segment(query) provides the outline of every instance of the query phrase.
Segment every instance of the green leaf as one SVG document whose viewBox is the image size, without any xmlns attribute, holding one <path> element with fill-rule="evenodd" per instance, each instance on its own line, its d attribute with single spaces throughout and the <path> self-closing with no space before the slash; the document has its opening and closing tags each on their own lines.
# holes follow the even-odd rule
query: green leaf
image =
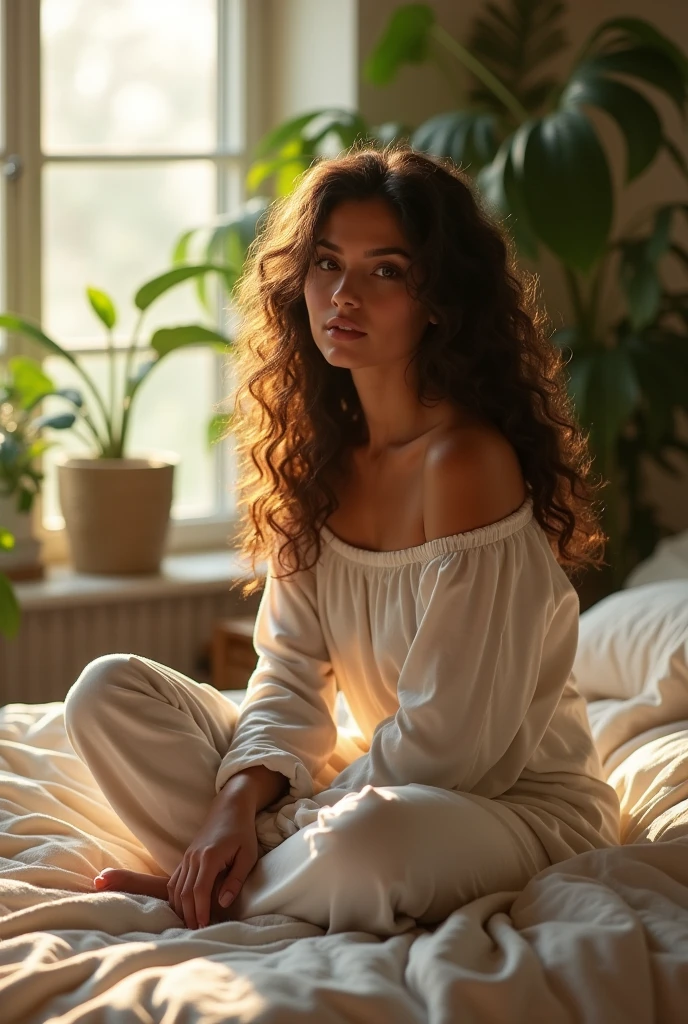
<svg viewBox="0 0 688 1024">
<path fill-rule="evenodd" d="M 35 398 L 26 408 L 27 412 L 31 411 L 46 398 L 51 396 L 62 397 L 69 401 L 79 408 L 82 408 L 84 403 L 83 397 L 78 390 L 69 388 L 59 389 L 46 392 Z"/>
<path fill-rule="evenodd" d="M 265 180 L 275 176 L 277 181 L 277 192 L 281 195 L 290 192 L 296 177 L 310 166 L 320 153 L 320 148 L 328 136 L 338 137 L 342 150 L 348 149 L 358 137 L 368 138 L 370 134 L 365 121 L 357 111 L 334 108 L 325 108 L 311 111 L 281 125 L 262 139 L 256 147 L 254 160 L 248 170 L 245 181 L 248 191 L 256 191 Z"/>
<path fill-rule="evenodd" d="M 39 417 L 32 423 L 36 430 L 40 430 L 49 427 L 53 429 L 60 430 L 68 429 L 73 426 L 76 419 L 75 413 L 64 413 L 55 415 L 50 414 Z"/>
<path fill-rule="evenodd" d="M 254 162 L 249 169 L 246 176 L 246 186 L 249 191 L 254 192 L 269 178 L 286 170 L 292 180 L 310 164 L 312 158 L 310 154 L 306 154 L 302 159 L 293 153 L 278 157 Z"/>
<path fill-rule="evenodd" d="M 566 34 L 561 24 L 566 6 L 558 0 L 528 0 L 511 4 L 507 14 L 493 3 L 486 3 L 472 23 L 473 27 L 466 45 L 469 51 L 480 59 L 507 87 L 528 111 L 538 110 L 556 82 L 551 79 L 533 80 L 541 64 L 545 64 L 565 48 L 567 41 Z M 471 101 L 495 110 L 503 109 L 501 102 L 483 84 L 477 84 L 470 92 Z"/>
<path fill-rule="evenodd" d="M 567 348 L 576 353 L 576 358 L 580 352 L 582 343 L 580 331 L 577 326 L 572 325 L 557 329 L 551 336 L 550 341 L 561 349 Z"/>
<path fill-rule="evenodd" d="M 18 634 L 21 617 L 20 609 L 10 581 L 4 574 L 0 573 L 0 631 L 6 638 L 12 639 Z"/>
<path fill-rule="evenodd" d="M 363 65 L 363 73 L 368 82 L 379 86 L 387 84 L 392 81 L 401 67 L 407 63 L 422 63 L 428 56 L 430 31 L 436 20 L 435 13 L 428 4 L 406 4 L 394 10 L 386 29 L 381 38 Z"/>
<path fill-rule="evenodd" d="M 613 217 L 613 188 L 606 157 L 588 120 L 583 113 L 572 110 L 561 110 L 536 121 L 524 122 L 514 135 L 511 151 L 515 180 L 525 201 L 528 218 L 539 238 L 568 266 L 586 272 L 604 252 Z"/>
<path fill-rule="evenodd" d="M 646 169 L 656 156 L 662 141 L 662 128 L 660 119 L 652 105 L 635 89 L 614 80 L 588 74 L 583 71 L 572 78 L 566 87 L 560 100 L 561 108 L 575 108 L 587 104 L 594 105 L 603 110 L 615 120 L 625 137 L 627 157 L 626 181 L 630 182 Z"/>
<path fill-rule="evenodd" d="M 511 138 L 507 138 L 501 144 L 493 160 L 479 171 L 475 178 L 475 183 L 484 199 L 498 217 L 503 218 L 508 217 L 510 211 L 504 183 L 504 172 L 507 160 L 510 154 Z"/>
<path fill-rule="evenodd" d="M 287 149 L 286 158 L 275 172 L 274 178 L 275 195 L 280 196 L 288 195 L 293 189 L 297 178 L 317 159 L 314 155 L 313 151 L 315 147 L 306 143 L 292 143 L 293 157 L 289 155 L 289 151 Z"/>
<path fill-rule="evenodd" d="M 12 550 L 15 546 L 15 538 L 13 534 L 0 526 L 0 549 L 7 551 Z"/>
<path fill-rule="evenodd" d="M 36 361 L 27 357 L 16 356 L 8 360 L 8 365 L 11 371 L 14 385 L 20 395 L 21 407 L 28 410 L 47 395 L 53 392 L 55 388 L 54 382 L 43 370 L 40 364 Z"/>
<path fill-rule="evenodd" d="M 131 398 L 138 387 L 148 375 L 159 361 L 158 356 L 154 359 L 150 360 L 146 360 L 136 369 L 135 373 L 128 378 L 125 391 L 125 397 Z"/>
<path fill-rule="evenodd" d="M 623 244 L 619 269 L 620 282 L 626 297 L 631 324 L 634 330 L 639 331 L 656 317 L 660 302 L 661 286 L 657 272 L 656 264 L 648 258 L 647 247 L 644 241 Z"/>
<path fill-rule="evenodd" d="M 504 224 L 511 233 L 518 249 L 522 254 L 533 260 L 537 259 L 538 253 L 537 239 L 529 220 L 520 183 L 514 172 L 512 160 L 512 146 L 515 138 L 513 135 L 505 139 L 492 162 L 481 169 L 476 178 L 476 183 L 487 202 L 504 222 Z"/>
<path fill-rule="evenodd" d="M 369 131 L 372 142 L 377 146 L 383 146 L 403 140 L 410 142 L 413 132 L 413 128 L 401 121 L 388 121 L 381 124 L 372 126 Z"/>
<path fill-rule="evenodd" d="M 13 314 L 0 314 L 0 327 L 12 332 L 25 335 L 40 344 L 53 354 L 65 358 L 77 367 L 77 362 L 72 354 L 60 346 L 44 333 L 39 326 L 25 319 Z"/>
<path fill-rule="evenodd" d="M 154 349 L 160 358 L 176 350 L 190 345 L 211 344 L 224 352 L 231 346 L 232 342 L 230 338 L 216 331 L 197 324 L 192 324 L 173 328 L 161 328 L 154 333 L 149 346 Z"/>
<path fill-rule="evenodd" d="M 89 286 L 86 290 L 88 298 L 92 308 L 98 317 L 108 330 L 111 330 L 115 325 L 117 318 L 116 310 L 112 299 L 104 292 L 93 287 Z"/>
<path fill-rule="evenodd" d="M 670 203 L 662 206 L 656 211 L 654 229 L 647 243 L 648 258 L 656 263 L 662 256 L 668 252 L 670 245 L 670 234 L 672 217 L 675 209 L 680 208 L 679 204 Z"/>
<path fill-rule="evenodd" d="M 534 262 L 539 258 L 539 251 L 536 233 L 530 220 L 520 179 L 516 176 L 512 158 L 514 136 L 512 135 L 503 173 L 503 184 L 507 203 L 511 213 L 510 224 L 511 230 L 519 252 Z"/>
<path fill-rule="evenodd" d="M 424 122 L 413 134 L 410 141 L 413 148 L 441 157 L 450 157 L 455 163 L 476 172 L 495 158 L 498 149 L 496 120 L 495 115 L 469 111 L 451 111 L 436 115 Z"/>
<path fill-rule="evenodd" d="M 35 493 L 30 491 L 24 487 L 21 487 L 19 494 L 19 498 L 18 509 L 21 514 L 30 512 L 32 507 L 35 496 Z"/>
<path fill-rule="evenodd" d="M 205 263 L 203 264 L 182 266 L 166 272 L 150 280 L 137 291 L 134 301 L 139 310 L 144 311 L 158 298 L 174 287 L 190 279 L 212 272 L 220 273 L 223 277 L 227 277 L 227 268 L 220 265 Z"/>
<path fill-rule="evenodd" d="M 688 81 L 688 58 L 683 51 L 653 25 L 644 19 L 629 17 L 615 17 L 602 22 L 588 40 L 588 47 L 593 46 L 603 35 L 611 30 L 624 32 L 629 36 L 651 48 L 662 52 L 675 64 L 680 74 Z"/>
<path fill-rule="evenodd" d="M 267 215 L 271 201 L 266 196 L 255 196 L 245 202 L 239 215 L 227 220 L 221 220 L 212 232 L 205 251 L 206 261 L 213 263 L 219 258 L 224 260 L 231 272 L 240 273 L 246 259 L 248 249 L 262 228 L 261 222 Z"/>
<path fill-rule="evenodd" d="M 285 144 L 295 138 L 300 138 L 304 127 L 315 117 L 324 112 L 320 110 L 312 110 L 280 124 L 261 138 L 254 148 L 254 159 L 257 163 L 273 152 L 281 150 Z"/>
<path fill-rule="evenodd" d="M 233 418 L 233 413 L 227 414 L 217 414 L 213 415 L 208 424 L 207 435 L 208 446 L 211 447 L 222 440 L 226 435 L 231 426 Z"/>
<path fill-rule="evenodd" d="M 173 265 L 185 264 L 187 261 L 190 242 L 192 237 L 198 232 L 198 228 L 193 228 L 182 233 L 177 240 L 174 246 L 171 259 Z"/>
<path fill-rule="evenodd" d="M 71 388 L 62 388 L 64 389 L 59 389 L 54 392 L 55 396 L 63 397 L 79 408 L 82 408 L 84 403 L 83 397 L 77 389 Z"/>
<path fill-rule="evenodd" d="M 684 78 L 673 59 L 660 51 L 647 46 L 632 46 L 625 49 L 596 55 L 584 61 L 576 70 L 576 75 L 594 73 L 600 74 L 619 73 L 638 78 L 653 85 L 670 97 L 682 115 L 684 114 L 686 87 Z"/>
<path fill-rule="evenodd" d="M 363 138 L 368 136 L 367 124 L 358 112 L 354 110 L 336 109 L 326 109 L 316 113 L 301 132 L 301 139 L 306 145 L 306 151 L 312 154 L 317 152 L 317 147 L 331 134 L 338 137 L 343 149 L 348 149 L 359 136 Z"/>
<path fill-rule="evenodd" d="M 569 395 L 574 405 L 579 422 L 587 428 L 588 424 L 587 403 L 587 397 L 590 377 L 593 366 L 593 353 L 587 352 L 580 353 L 574 352 L 573 358 L 567 365 L 566 370 L 568 375 L 567 386 Z"/>
<path fill-rule="evenodd" d="M 641 393 L 633 361 L 629 352 L 623 347 L 608 348 L 600 346 L 591 357 L 591 365 L 586 397 L 586 413 L 593 450 L 601 457 L 603 465 L 609 465 L 621 431 L 637 404 Z"/>
</svg>

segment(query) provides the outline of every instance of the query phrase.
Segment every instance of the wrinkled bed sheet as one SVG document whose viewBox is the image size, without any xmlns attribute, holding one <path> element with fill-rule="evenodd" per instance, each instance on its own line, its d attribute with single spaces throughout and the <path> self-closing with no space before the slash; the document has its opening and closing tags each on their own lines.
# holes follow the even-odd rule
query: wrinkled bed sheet
<svg viewBox="0 0 688 1024">
<path fill-rule="evenodd" d="M 12 704 L 0 709 L 0 1020 L 2 1024 L 96 1022 L 182 1022 L 212 1024 L 228 1022 L 363 1022 L 367 1024 L 496 1024 L 500 1022 L 638 1024 L 688 1020 L 688 720 L 638 735 L 604 757 L 605 771 L 622 801 L 624 846 L 580 855 L 540 873 L 520 892 L 500 892 L 468 904 L 434 929 L 421 928 L 387 939 L 360 932 L 326 935 L 321 928 L 281 915 L 217 924 L 194 932 L 186 929 L 166 902 L 143 896 L 90 892 L 92 878 L 102 867 L 117 865 L 143 871 L 156 870 L 145 850 L 109 808 L 88 771 L 72 751 L 64 731 L 61 702 L 38 705 Z M 602 748 L 620 708 L 602 700 L 589 706 L 590 721 Z"/>
</svg>

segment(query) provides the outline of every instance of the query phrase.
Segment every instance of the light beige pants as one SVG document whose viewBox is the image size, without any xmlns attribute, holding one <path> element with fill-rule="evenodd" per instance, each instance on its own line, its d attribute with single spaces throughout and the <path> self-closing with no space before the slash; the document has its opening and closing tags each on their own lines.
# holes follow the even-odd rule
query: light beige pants
<svg viewBox="0 0 688 1024">
<path fill-rule="evenodd" d="M 314 809 L 298 819 L 308 823 L 262 854 L 223 919 L 242 919 L 272 913 L 291 915 L 333 932 L 360 930 L 386 936 L 441 922 L 454 910 L 487 892 L 517 891 L 550 861 L 539 840 L 523 821 L 501 802 L 413 783 L 399 787 L 366 787 L 360 792 L 323 791 L 306 804 Z M 221 760 L 229 747 L 238 713 L 237 706 L 210 685 L 199 683 L 166 666 L 135 655 L 111 654 L 89 663 L 70 690 L 65 701 L 65 724 L 71 744 L 92 773 L 111 806 L 157 861 L 164 875 L 172 875 L 199 828 L 215 795 L 215 781 Z"/>
</svg>

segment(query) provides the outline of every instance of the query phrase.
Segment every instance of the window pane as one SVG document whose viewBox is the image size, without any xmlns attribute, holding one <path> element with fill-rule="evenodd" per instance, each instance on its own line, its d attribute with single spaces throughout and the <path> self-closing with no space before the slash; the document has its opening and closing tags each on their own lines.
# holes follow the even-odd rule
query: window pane
<svg viewBox="0 0 688 1024">
<path fill-rule="evenodd" d="M 44 170 L 44 225 L 43 229 L 44 325 L 66 346 L 97 342 L 105 345 L 103 332 L 84 295 L 87 284 L 108 292 L 117 305 L 120 320 L 116 334 L 127 342 L 138 312 L 132 301 L 136 290 L 147 280 L 170 268 L 173 243 L 184 229 L 208 224 L 215 211 L 215 169 L 208 160 L 141 166 L 48 164 Z M 152 306 L 144 321 L 148 327 L 198 321 L 203 315 L 190 283 L 168 293 Z"/>
<path fill-rule="evenodd" d="M 153 371 L 136 396 L 131 417 L 127 448 L 130 455 L 160 450 L 177 452 L 181 457 L 175 476 L 175 487 L 172 513 L 175 518 L 211 516 L 215 511 L 215 479 L 214 454 L 206 444 L 207 423 L 214 412 L 215 379 L 219 371 L 217 354 L 200 348 L 170 355 Z M 83 453 L 90 449 L 88 430 L 81 425 L 77 430 L 49 431 L 50 439 L 58 443 L 44 455 L 43 520 L 46 528 L 59 528 L 62 523 L 55 518 L 61 516 L 57 492 L 55 457 L 58 452 Z M 44 369 L 59 387 L 75 387 L 81 390 L 95 421 L 101 426 L 103 417 L 93 408 L 92 399 L 81 378 L 65 360 L 49 356 L 44 362 Z M 109 374 L 107 356 L 98 354 L 79 355 L 79 361 L 93 379 L 107 402 Z M 73 411 L 73 407 L 63 399 L 49 398 L 42 404 L 45 414 Z M 117 354 L 117 395 L 121 394 L 124 358 L 121 352 Z"/>
<path fill-rule="evenodd" d="M 49 153 L 85 150 L 103 152 L 201 152 L 216 148 L 216 0 L 41 0 L 42 69 L 42 129 L 44 150 Z"/>
</svg>

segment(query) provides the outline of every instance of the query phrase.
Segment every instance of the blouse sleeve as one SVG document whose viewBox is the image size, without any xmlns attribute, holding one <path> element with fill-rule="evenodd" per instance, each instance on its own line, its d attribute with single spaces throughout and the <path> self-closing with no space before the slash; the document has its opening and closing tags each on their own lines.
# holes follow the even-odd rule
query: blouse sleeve
<svg viewBox="0 0 688 1024">
<path fill-rule="evenodd" d="M 283 580 L 273 574 L 274 565 L 271 560 L 256 619 L 253 639 L 258 661 L 249 681 L 230 746 L 220 765 L 216 778 L 217 793 L 234 774 L 252 766 L 262 765 L 287 777 L 293 799 L 313 796 L 313 779 L 326 764 L 336 744 L 337 730 L 334 715 L 336 683 L 317 612 L 315 570 L 302 570 Z"/>
<path fill-rule="evenodd" d="M 490 772 L 490 787 L 501 777 L 500 793 L 513 784 L 540 742 L 568 680 L 576 648 L 578 629 L 578 595 L 554 559 L 539 543 L 529 544 L 520 534 L 482 547 L 451 552 L 430 560 L 421 572 L 417 604 L 417 629 L 398 677 L 396 714 L 380 722 L 372 736 L 369 751 L 346 767 L 331 783 L 332 788 L 359 790 L 364 784 L 397 786 L 414 782 L 456 791 L 481 792 L 480 782 L 489 770 L 499 764 L 497 772 Z"/>
</svg>

